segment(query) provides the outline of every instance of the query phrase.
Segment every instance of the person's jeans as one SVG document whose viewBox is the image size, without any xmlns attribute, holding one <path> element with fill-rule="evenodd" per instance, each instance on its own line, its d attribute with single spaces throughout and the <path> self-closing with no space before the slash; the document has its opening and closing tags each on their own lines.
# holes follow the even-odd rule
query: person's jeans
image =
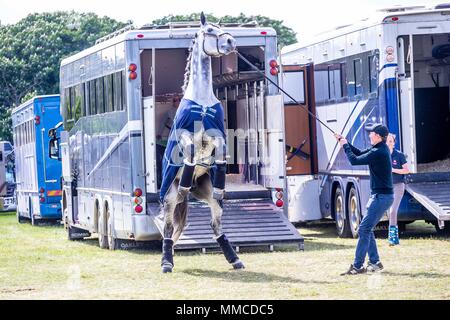
<svg viewBox="0 0 450 320">
<path fill-rule="evenodd" d="M 391 206 L 394 200 L 394 194 L 374 194 L 371 195 L 367 204 L 367 212 L 360 224 L 358 232 L 359 237 L 355 255 L 354 268 L 361 268 L 363 265 L 367 253 L 369 256 L 369 261 L 374 264 L 379 261 L 379 257 L 373 230 L 384 214 Z"/>
</svg>

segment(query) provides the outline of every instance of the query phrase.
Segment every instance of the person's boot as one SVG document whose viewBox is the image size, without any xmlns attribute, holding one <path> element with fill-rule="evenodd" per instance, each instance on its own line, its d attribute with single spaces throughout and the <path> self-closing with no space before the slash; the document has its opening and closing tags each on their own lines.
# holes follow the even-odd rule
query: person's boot
<svg viewBox="0 0 450 320">
<path fill-rule="evenodd" d="M 396 244 L 395 242 L 395 238 L 396 234 L 395 231 L 396 226 L 389 226 L 388 239 L 389 244 L 390 246 L 394 246 Z"/>
<path fill-rule="evenodd" d="M 398 226 L 394 226 L 395 230 L 394 244 L 397 245 L 401 244 L 399 242 L 399 231 Z"/>
</svg>

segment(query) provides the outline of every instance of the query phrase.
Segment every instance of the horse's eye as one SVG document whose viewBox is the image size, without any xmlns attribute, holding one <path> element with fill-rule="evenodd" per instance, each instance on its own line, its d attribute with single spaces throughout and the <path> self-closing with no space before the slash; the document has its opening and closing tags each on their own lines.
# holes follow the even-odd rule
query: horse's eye
<svg viewBox="0 0 450 320">
<path fill-rule="evenodd" d="M 209 33 L 213 32 L 213 28 L 208 28 L 207 31 Z"/>
</svg>

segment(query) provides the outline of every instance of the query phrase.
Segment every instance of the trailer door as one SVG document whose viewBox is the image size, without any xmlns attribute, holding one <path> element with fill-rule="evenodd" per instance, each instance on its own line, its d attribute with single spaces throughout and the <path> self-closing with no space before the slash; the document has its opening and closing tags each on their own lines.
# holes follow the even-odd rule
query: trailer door
<svg viewBox="0 0 450 320">
<path fill-rule="evenodd" d="M 143 50 L 141 54 L 141 65 L 143 84 L 142 82 L 143 91 L 143 110 L 144 142 L 146 185 L 147 192 L 153 193 L 157 192 L 157 166 L 156 143 L 155 120 L 155 67 L 155 50 Z"/>
<path fill-rule="evenodd" d="M 409 166 L 412 173 L 417 173 L 416 133 L 414 105 L 414 72 L 410 72 L 414 69 L 413 44 L 413 37 L 412 36 L 399 37 L 397 41 L 399 57 L 398 59 L 399 63 L 397 76 L 399 92 L 398 96 L 399 98 L 399 109 L 401 124 L 401 148 L 408 158 Z"/>
<path fill-rule="evenodd" d="M 284 117 L 282 95 L 273 95 L 264 97 L 264 127 L 263 134 L 260 136 L 262 148 L 261 167 L 261 174 L 264 186 L 267 188 L 284 188 L 285 172 L 284 134 Z"/>
<path fill-rule="evenodd" d="M 285 118 L 285 137 L 286 141 L 285 146 L 287 162 L 286 167 L 286 173 L 288 176 L 297 175 L 310 175 L 316 173 L 314 150 L 315 132 L 315 123 L 311 118 L 306 110 L 308 110 L 314 113 L 314 104 L 310 96 L 309 84 L 312 83 L 309 78 L 313 66 L 285 65 L 281 74 L 283 89 L 297 101 L 293 101 L 288 95 L 283 95 L 284 110 Z"/>
</svg>

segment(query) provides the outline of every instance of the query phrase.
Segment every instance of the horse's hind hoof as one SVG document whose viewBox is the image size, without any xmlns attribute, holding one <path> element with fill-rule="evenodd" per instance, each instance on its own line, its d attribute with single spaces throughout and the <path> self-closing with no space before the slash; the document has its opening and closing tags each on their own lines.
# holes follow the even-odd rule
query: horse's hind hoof
<svg viewBox="0 0 450 320">
<path fill-rule="evenodd" d="M 162 273 L 171 273 L 173 269 L 173 265 L 169 264 L 165 264 L 163 265 L 162 266 Z"/>
<path fill-rule="evenodd" d="M 240 269 L 244 269 L 245 267 L 243 263 L 239 260 L 235 261 L 237 262 L 232 263 L 233 268 L 236 270 Z"/>
</svg>

